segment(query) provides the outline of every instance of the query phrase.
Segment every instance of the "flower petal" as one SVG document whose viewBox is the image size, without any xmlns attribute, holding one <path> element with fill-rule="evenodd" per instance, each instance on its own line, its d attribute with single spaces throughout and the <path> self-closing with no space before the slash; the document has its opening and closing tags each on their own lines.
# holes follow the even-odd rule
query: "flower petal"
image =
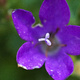
<svg viewBox="0 0 80 80">
<path fill-rule="evenodd" d="M 41 51 L 39 46 L 36 46 L 36 44 L 33 44 L 29 42 L 25 43 L 20 47 L 20 48 L 17 53 L 17 58 L 18 66 L 22 67 L 26 69 L 31 70 L 33 69 L 42 67 L 42 65 L 43 65 L 45 60 L 45 56 L 42 51 Z"/>
<path fill-rule="evenodd" d="M 74 26 L 71 25 L 63 27 L 57 35 L 61 42 L 61 44 L 66 44 L 68 46 L 64 47 L 64 48 L 66 52 L 67 53 L 71 55 L 80 55 L 80 26 Z"/>
<path fill-rule="evenodd" d="M 31 41 L 35 38 L 36 34 L 33 30 L 31 26 L 32 26 L 33 23 L 34 25 L 35 20 L 31 12 L 25 10 L 19 9 L 15 10 L 12 12 L 12 18 L 16 29 L 20 37 L 25 40 L 30 41 Z M 34 33 L 34 37 L 32 37 L 33 35 Z"/>
<path fill-rule="evenodd" d="M 59 51 L 59 54 L 57 56 L 49 57 L 48 58 L 46 61 L 45 66 L 47 71 L 51 77 L 55 80 L 65 80 L 73 71 L 73 62 L 71 58 L 66 54 L 62 51 Z"/>
<path fill-rule="evenodd" d="M 41 6 L 39 14 L 40 19 L 42 24 L 46 26 L 45 27 L 51 28 L 51 26 L 53 30 L 53 27 L 60 27 L 62 25 L 67 25 L 69 21 L 70 17 L 70 11 L 68 6 L 66 2 L 66 0 L 44 0 L 43 4 Z"/>
</svg>

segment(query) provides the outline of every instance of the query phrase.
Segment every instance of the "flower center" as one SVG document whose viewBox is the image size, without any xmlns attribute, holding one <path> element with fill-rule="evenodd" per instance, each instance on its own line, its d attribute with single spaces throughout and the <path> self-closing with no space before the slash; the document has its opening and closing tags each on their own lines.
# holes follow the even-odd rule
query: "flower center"
<svg viewBox="0 0 80 80">
<path fill-rule="evenodd" d="M 65 44 L 61 44 L 59 41 L 59 40 L 56 35 L 60 29 L 58 27 L 54 33 L 52 32 L 48 33 L 47 32 L 43 38 L 39 38 L 38 41 L 40 42 L 41 46 L 42 49 L 46 56 L 47 57 L 48 56 L 55 55 L 57 52 L 58 54 L 58 52 L 61 47 L 65 47 L 67 45 Z"/>
<path fill-rule="evenodd" d="M 49 40 L 50 36 L 50 34 L 48 33 L 46 33 L 45 38 L 39 38 L 38 41 L 40 42 L 41 41 L 45 41 L 45 43 L 49 46 L 51 46 L 51 41 Z"/>
</svg>

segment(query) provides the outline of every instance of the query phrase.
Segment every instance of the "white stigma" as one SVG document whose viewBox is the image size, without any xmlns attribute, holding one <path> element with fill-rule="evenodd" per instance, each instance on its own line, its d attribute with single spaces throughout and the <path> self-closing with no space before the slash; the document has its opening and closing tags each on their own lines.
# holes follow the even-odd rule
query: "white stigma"
<svg viewBox="0 0 80 80">
<path fill-rule="evenodd" d="M 46 33 L 45 38 L 41 38 L 37 40 L 40 42 L 41 41 L 45 41 L 48 46 L 51 46 L 51 42 L 48 38 L 50 37 L 50 34 L 48 33 Z"/>
<path fill-rule="evenodd" d="M 49 38 L 50 36 L 50 34 L 48 33 L 46 33 L 45 38 Z"/>
</svg>

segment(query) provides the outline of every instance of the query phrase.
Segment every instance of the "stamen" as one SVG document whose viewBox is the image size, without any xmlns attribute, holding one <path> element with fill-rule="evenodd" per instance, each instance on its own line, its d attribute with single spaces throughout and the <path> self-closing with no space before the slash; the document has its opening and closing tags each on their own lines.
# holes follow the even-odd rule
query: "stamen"
<svg viewBox="0 0 80 80">
<path fill-rule="evenodd" d="M 45 38 L 41 38 L 37 40 L 40 42 L 41 41 L 45 41 L 48 46 L 51 46 L 51 42 L 48 38 L 50 37 L 50 34 L 48 33 L 46 33 Z"/>
<path fill-rule="evenodd" d="M 59 28 L 58 27 L 54 33 L 52 31 L 50 34 L 52 39 L 59 31 L 61 29 Z"/>
<path fill-rule="evenodd" d="M 64 47 L 68 45 L 65 44 L 59 44 L 59 46 Z"/>
<path fill-rule="evenodd" d="M 58 27 L 56 30 L 55 34 L 59 32 L 60 28 Z"/>
<path fill-rule="evenodd" d="M 47 58 L 48 56 L 48 50 L 46 50 L 45 55 Z"/>
<path fill-rule="evenodd" d="M 48 55 L 49 45 L 46 49 L 45 56 L 48 57 Z"/>
</svg>

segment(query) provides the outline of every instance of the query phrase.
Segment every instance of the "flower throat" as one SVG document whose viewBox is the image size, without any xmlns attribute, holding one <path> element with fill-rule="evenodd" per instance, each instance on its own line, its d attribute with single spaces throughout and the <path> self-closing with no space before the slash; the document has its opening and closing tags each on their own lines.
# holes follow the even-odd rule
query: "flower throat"
<svg viewBox="0 0 80 80">
<path fill-rule="evenodd" d="M 59 32 L 60 28 L 57 28 L 55 32 L 56 33 L 50 32 L 51 33 L 46 33 L 45 37 L 43 38 L 39 38 L 38 41 L 39 41 L 44 52 L 47 58 L 48 55 L 52 55 L 57 53 L 57 52 L 61 47 L 65 47 L 67 45 L 65 44 L 60 44 L 60 42 L 59 42 L 57 37 L 56 36 L 57 33 Z"/>
</svg>

